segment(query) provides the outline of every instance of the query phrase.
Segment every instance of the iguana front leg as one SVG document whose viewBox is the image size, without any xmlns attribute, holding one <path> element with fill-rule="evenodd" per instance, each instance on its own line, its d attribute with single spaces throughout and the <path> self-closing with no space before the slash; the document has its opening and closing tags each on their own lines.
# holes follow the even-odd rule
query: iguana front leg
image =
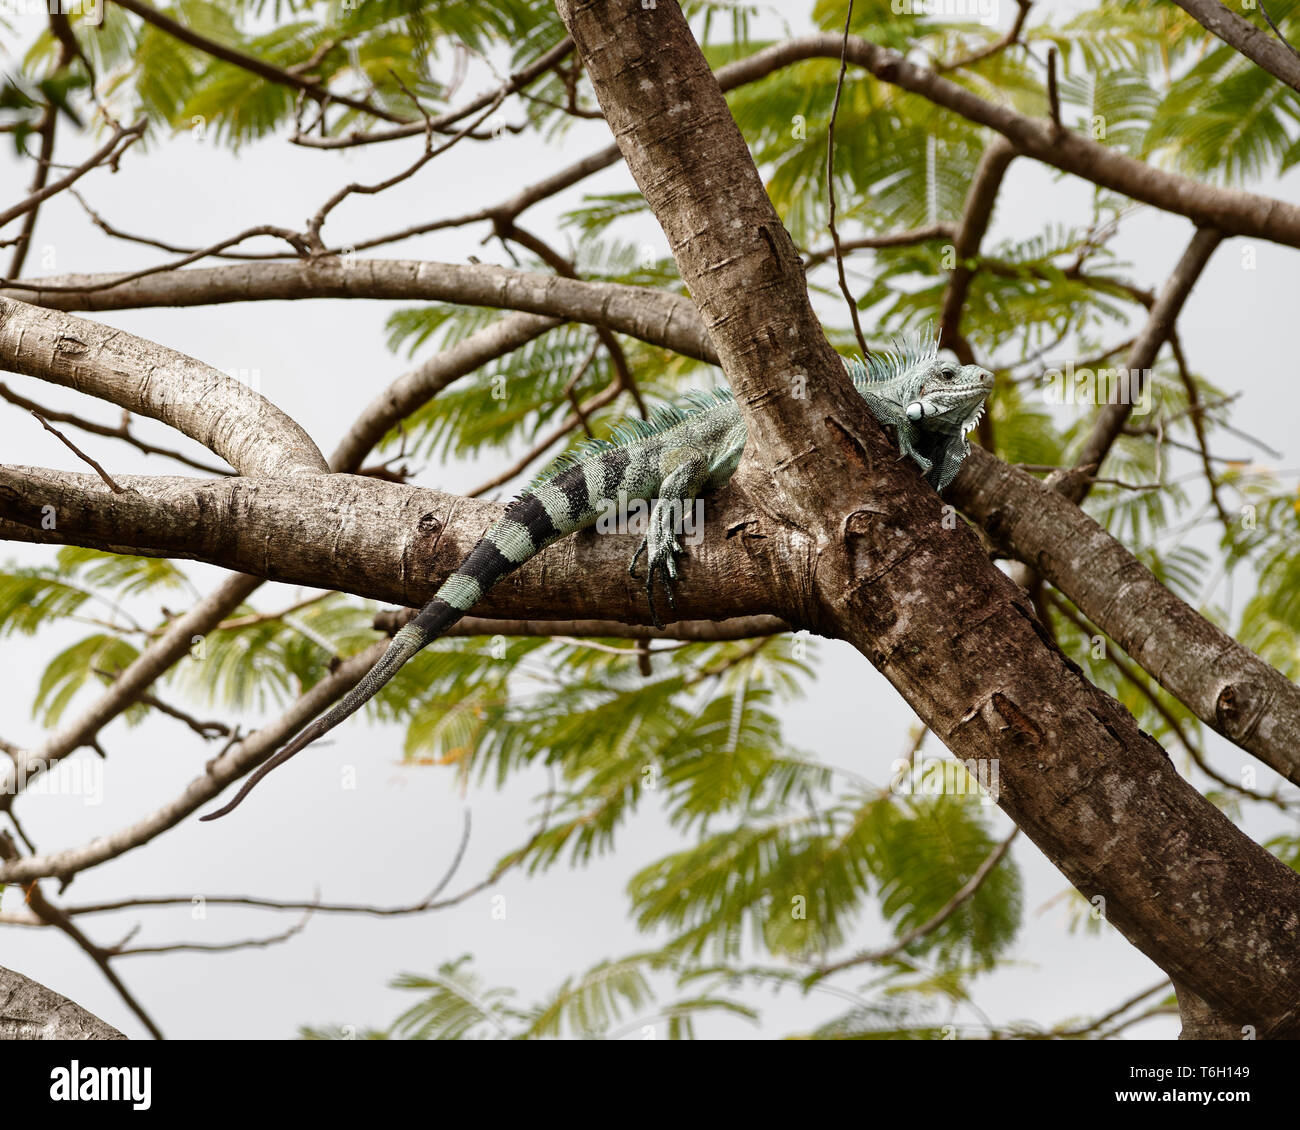
<svg viewBox="0 0 1300 1130">
<path fill-rule="evenodd" d="M 895 424 L 895 430 L 900 451 L 900 458 L 912 458 L 920 468 L 923 475 L 929 474 L 933 466 L 933 461 L 920 451 L 917 446 L 921 439 L 921 433 L 908 416 L 902 415 Z"/>
<path fill-rule="evenodd" d="M 656 575 L 662 573 L 664 590 L 670 607 L 675 610 L 673 584 L 677 577 L 675 556 L 683 551 L 677 537 L 684 521 L 687 506 L 692 505 L 709 478 L 709 459 L 699 450 L 692 447 L 678 447 L 665 451 L 660 465 L 668 472 L 662 482 L 658 497 L 649 517 L 649 527 L 629 566 L 629 573 L 635 575 L 636 562 L 643 552 L 647 553 L 646 589 L 652 620 L 657 629 L 663 627 L 654 603 L 654 586 Z"/>
</svg>

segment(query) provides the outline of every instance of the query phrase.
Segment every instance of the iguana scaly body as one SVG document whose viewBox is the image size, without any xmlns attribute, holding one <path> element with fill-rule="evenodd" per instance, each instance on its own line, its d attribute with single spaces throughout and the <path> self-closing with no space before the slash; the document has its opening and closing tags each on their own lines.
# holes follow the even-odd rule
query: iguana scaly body
<svg viewBox="0 0 1300 1130">
<path fill-rule="evenodd" d="M 348 694 L 251 776 L 228 805 L 202 818 L 209 821 L 233 810 L 262 777 L 358 710 L 413 656 L 460 620 L 496 582 L 561 538 L 594 524 L 618 502 L 654 499 L 647 533 L 633 557 L 630 572 L 643 552 L 647 553 L 646 589 L 653 621 L 660 625 L 653 598 L 656 576 L 660 576 L 671 607 L 682 516 L 698 496 L 725 485 L 739 464 L 746 441 L 746 426 L 728 389 L 687 394 L 682 403 L 662 409 L 650 420 L 622 424 L 609 441 L 592 441 L 562 459 L 519 494 L 413 620 L 397 632 L 386 652 Z M 941 490 L 952 480 L 970 449 L 966 434 L 979 419 L 993 383 L 992 375 L 979 367 L 938 359 L 936 342 L 926 335 L 911 335 L 892 352 L 845 364 L 874 417 L 895 430 L 902 457 L 914 459 L 934 489 Z"/>
</svg>

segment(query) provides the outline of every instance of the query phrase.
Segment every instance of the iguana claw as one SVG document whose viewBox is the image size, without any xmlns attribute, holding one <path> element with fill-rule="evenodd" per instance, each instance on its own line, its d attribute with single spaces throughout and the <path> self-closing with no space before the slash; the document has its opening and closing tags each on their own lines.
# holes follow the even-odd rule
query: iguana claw
<svg viewBox="0 0 1300 1130">
<path fill-rule="evenodd" d="M 629 573 L 635 576 L 635 565 L 643 552 L 647 554 L 646 592 L 653 625 L 661 630 L 664 626 L 655 604 L 654 593 L 656 576 L 662 575 L 664 593 L 670 608 L 676 611 L 674 584 L 678 575 L 675 556 L 683 552 L 672 524 L 671 508 L 657 506 L 651 515 L 649 531 L 638 548 L 629 566 Z"/>
<path fill-rule="evenodd" d="M 677 577 L 677 568 L 671 552 L 649 560 L 646 576 L 646 594 L 653 625 L 660 630 L 665 626 L 661 620 L 656 607 L 654 597 L 655 579 L 658 574 L 663 573 L 663 590 L 669 606 L 675 611 L 676 607 L 673 583 Z M 635 576 L 635 562 L 646 547 L 644 541 L 629 567 L 629 574 Z M 680 547 L 676 547 L 674 552 L 680 552 Z"/>
</svg>

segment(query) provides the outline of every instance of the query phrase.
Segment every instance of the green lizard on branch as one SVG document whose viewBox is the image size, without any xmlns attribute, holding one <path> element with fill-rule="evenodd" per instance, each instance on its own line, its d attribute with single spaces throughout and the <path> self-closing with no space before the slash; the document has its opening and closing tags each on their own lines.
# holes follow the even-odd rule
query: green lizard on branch
<svg viewBox="0 0 1300 1130">
<path fill-rule="evenodd" d="M 246 782 L 228 805 L 200 819 L 213 820 L 233 810 L 265 775 L 357 711 L 385 685 L 403 664 L 465 616 L 495 583 L 563 537 L 593 525 L 614 508 L 614 500 L 654 500 L 646 533 L 631 562 L 630 573 L 643 553 L 647 556 L 645 583 L 652 621 L 662 627 L 653 599 L 657 577 L 672 608 L 683 515 L 697 498 L 726 484 L 740 462 L 746 442 L 746 426 L 728 388 L 712 392 L 692 392 L 646 421 L 634 420 L 618 426 L 610 440 L 593 440 L 557 461 L 514 499 L 416 617 L 397 633 L 385 653 L 351 691 L 265 763 Z M 993 385 L 993 374 L 975 365 L 962 366 L 938 356 L 937 342 L 927 334 L 912 334 L 891 352 L 871 354 L 866 361 L 845 362 L 853 383 L 878 421 L 894 430 L 902 457 L 912 458 L 936 491 L 952 481 L 970 449 L 966 434 L 979 419 Z"/>
</svg>

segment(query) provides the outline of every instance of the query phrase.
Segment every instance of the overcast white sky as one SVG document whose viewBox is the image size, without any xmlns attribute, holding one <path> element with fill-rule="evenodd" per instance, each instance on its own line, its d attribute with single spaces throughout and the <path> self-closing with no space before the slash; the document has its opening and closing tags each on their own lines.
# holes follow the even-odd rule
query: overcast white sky
<svg viewBox="0 0 1300 1130">
<path fill-rule="evenodd" d="M 517 986 L 521 1003 L 538 999 L 572 973 L 647 945 L 627 920 L 626 879 L 639 867 L 683 844 L 651 805 L 619 834 L 616 853 L 579 872 L 560 867 L 534 881 L 515 874 L 449 912 L 392 920 L 319 915 L 287 945 L 225 955 L 179 955 L 123 960 L 118 970 L 169 1037 L 288 1037 L 300 1023 L 383 1026 L 413 1000 L 384 986 L 399 971 L 431 972 L 439 962 L 469 951 L 488 984 Z M 400 765 L 400 731 L 355 721 L 267 780 L 236 815 L 212 825 L 188 821 L 157 843 L 79 876 L 65 897 L 77 903 L 124 896 L 241 894 L 393 904 L 416 901 L 441 877 L 459 841 L 463 809 L 473 809 L 473 836 L 451 892 L 474 883 L 523 836 L 545 778 L 523 774 L 503 791 L 473 789 L 461 798 L 448 771 Z M 229 370 L 257 370 L 262 393 L 300 422 L 326 453 L 376 392 L 409 366 L 384 349 L 383 320 L 400 303 L 316 301 L 108 313 L 97 318 Z M 120 228 L 198 246 L 258 222 L 298 227 L 338 185 L 352 179 L 374 181 L 402 167 L 416 150 L 402 145 L 323 154 L 271 141 L 231 154 L 186 136 L 129 154 L 119 175 L 97 172 L 81 183 L 91 204 Z M 1183 314 L 1179 328 L 1193 365 L 1231 392 L 1242 391 L 1235 422 L 1295 460 L 1297 363 L 1288 344 L 1300 262 L 1295 252 L 1255 242 L 1256 268 L 1244 269 L 1241 239 L 1220 247 Z M 976 1005 L 996 1023 L 1092 1015 L 1157 980 L 1160 971 L 1108 928 L 1100 939 L 1069 934 L 1060 907 L 1047 905 L 1066 883 L 1023 836 L 1013 850 L 1027 883 L 1025 926 L 1009 967 L 976 982 Z M 354 198 L 336 211 L 326 235 L 337 244 L 493 201 L 608 142 L 605 126 L 591 122 L 574 131 L 562 148 L 520 136 L 495 146 L 462 146 L 380 200 Z M 77 844 L 122 826 L 174 796 L 212 754 L 181 724 L 155 716 L 134 730 L 117 721 L 103 735 L 110 757 L 103 805 L 86 807 L 79 798 L 30 798 L 19 807 L 26 830 L 44 851 Z M 819 673 L 805 697 L 782 711 L 790 743 L 883 784 L 915 715 L 865 659 L 844 644 L 818 643 Z M 145 1032 L 85 956 L 55 931 L 8 929 L 0 935 L 0 962 L 67 995 L 135 1037 Z M 184 907 L 81 920 L 93 937 L 108 943 L 140 925 L 135 944 L 221 941 L 283 931 L 297 915 L 208 908 L 205 920 Z M 110 241 L 88 223 L 73 201 L 61 196 L 43 210 L 28 274 L 127 269 L 157 263 L 157 252 Z M 1021 160 L 1003 190 L 990 238 L 1030 236 L 1048 224 L 1086 221 L 1090 186 Z M 85 633 L 74 626 L 0 644 L 2 738 L 27 745 L 41 736 L 29 710 L 39 673 L 53 652 Z M 844 998 L 825 992 L 754 996 L 763 1024 L 717 1019 L 700 1026 L 708 1035 L 767 1038 L 808 1028 L 844 1010 Z M 1159 286 L 1191 234 L 1189 222 L 1145 212 L 1128 224 L 1119 245 L 1140 285 Z M 73 457 L 23 412 L 0 404 L 3 461 L 82 470 Z M 378 254 L 461 262 L 468 256 L 506 262 L 478 228 L 423 237 Z M 585 193 L 632 187 L 621 165 L 530 211 L 527 224 L 545 234 Z M 11 387 L 37 400 L 115 421 L 116 412 L 27 378 L 4 376 Z M 419 483 L 453 491 L 480 483 L 496 461 L 428 466 Z M 85 444 L 114 472 L 179 473 L 105 440 Z M 17 166 L 7 145 L 0 153 L 0 200 L 17 197 L 30 172 Z M 1214 764 L 1235 778 L 1244 755 L 1210 734 Z M 254 599 L 261 608 L 282 607 L 302 591 L 268 583 Z M 165 427 L 142 420 L 140 435 L 200 453 Z M 0 546 L 0 558 L 46 562 L 53 550 Z M 1300 203 L 1300 178 L 1258 189 Z M 867 922 L 856 942 L 867 947 L 887 940 L 880 923 Z M 1144 1036 L 1174 1036 L 1176 1022 L 1160 1019 L 1137 1030 Z M 64 133 L 57 159 L 68 161 L 87 148 Z M 345 764 L 360 773 L 356 792 L 336 787 Z M 221 574 L 201 565 L 191 572 L 205 592 Z M 1247 828 L 1261 839 L 1280 827 L 1265 816 Z M 663 235 L 647 225 L 640 237 L 665 254 Z M 10 887 L 2 906 L 17 906 L 22 894 Z M 505 918 L 492 915 L 497 896 L 505 898 Z"/>
</svg>

